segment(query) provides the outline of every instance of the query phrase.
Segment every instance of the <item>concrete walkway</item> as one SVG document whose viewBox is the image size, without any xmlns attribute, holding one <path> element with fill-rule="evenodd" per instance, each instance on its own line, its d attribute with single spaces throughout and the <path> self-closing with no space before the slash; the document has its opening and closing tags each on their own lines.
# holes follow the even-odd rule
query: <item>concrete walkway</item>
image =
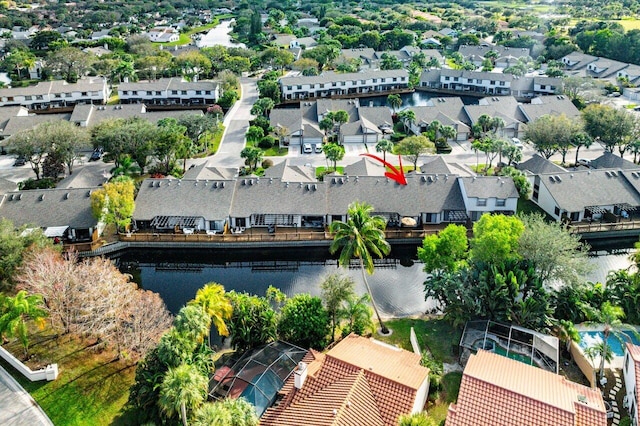
<svg viewBox="0 0 640 426">
<path fill-rule="evenodd" d="M 4 368 L 0 367 L 0 425 L 7 426 L 21 426 L 25 425 L 34 426 L 44 425 L 49 426 L 53 426 L 52 422 L 34 400 L 24 389 L 21 385 L 10 376 Z"/>
</svg>

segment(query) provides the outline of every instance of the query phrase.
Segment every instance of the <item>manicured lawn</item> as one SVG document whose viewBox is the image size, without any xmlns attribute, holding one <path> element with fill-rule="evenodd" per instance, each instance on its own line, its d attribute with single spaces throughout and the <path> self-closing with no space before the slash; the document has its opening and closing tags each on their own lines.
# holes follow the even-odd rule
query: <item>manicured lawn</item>
<svg viewBox="0 0 640 426">
<path fill-rule="evenodd" d="M 640 29 L 640 20 L 632 18 L 624 18 L 626 19 L 610 21 L 609 22 L 620 24 L 625 30 L 626 31 L 628 31 L 636 29 Z"/>
<path fill-rule="evenodd" d="M 37 360 L 37 367 L 30 363 L 30 367 L 34 368 L 57 362 L 60 373 L 57 380 L 50 382 L 31 382 L 3 362 L 0 363 L 32 395 L 55 425 L 89 425 L 134 424 L 120 413 L 128 398 L 129 388 L 134 383 L 135 366 L 121 361 L 116 361 L 112 352 L 99 350 L 94 346 L 66 336 L 56 339 L 51 330 L 46 329 L 32 336 L 31 360 Z M 3 346 L 20 357 L 23 351 L 15 343 Z"/>
<path fill-rule="evenodd" d="M 316 167 L 316 177 L 323 176 L 326 172 L 329 169 L 329 170 L 333 170 L 333 168 L 326 168 L 328 167 L 322 166 L 318 166 L 320 167 Z M 340 166 L 336 166 L 336 171 L 339 175 L 344 173 L 344 167 Z"/>
<path fill-rule="evenodd" d="M 448 363 L 452 363 L 458 361 L 453 351 L 453 347 L 458 345 L 461 335 L 462 330 L 453 328 L 450 324 L 441 319 L 420 319 L 404 318 L 387 321 L 386 324 L 393 332 L 391 336 L 385 337 L 377 336 L 377 338 L 391 344 L 399 346 L 407 350 L 413 351 L 409 339 L 411 327 L 414 327 L 418 342 L 422 350 L 429 348 L 435 359 Z"/>
</svg>

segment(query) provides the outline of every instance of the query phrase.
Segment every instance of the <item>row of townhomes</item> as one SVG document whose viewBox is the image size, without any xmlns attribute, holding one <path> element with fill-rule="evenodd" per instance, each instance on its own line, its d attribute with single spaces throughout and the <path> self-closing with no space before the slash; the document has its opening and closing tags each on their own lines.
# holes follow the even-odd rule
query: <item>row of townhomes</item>
<svg viewBox="0 0 640 426">
<path fill-rule="evenodd" d="M 549 95 L 559 93 L 562 88 L 562 78 L 540 76 L 524 77 L 517 77 L 511 74 L 491 72 L 444 69 L 430 69 L 424 71 L 420 78 L 420 88 L 427 89 L 444 90 L 456 92 L 466 92 L 470 94 L 483 94 L 503 96 L 514 96 L 520 98 L 530 98 L 540 95 Z"/>
<path fill-rule="evenodd" d="M 506 124 L 501 131 L 504 138 L 524 137 L 527 124 L 546 114 L 563 115 L 573 119 L 579 117 L 580 113 L 568 98 L 562 95 L 534 97 L 529 103 L 520 103 L 515 97 L 489 97 L 481 99 L 474 105 L 465 105 L 460 97 L 440 97 L 431 99 L 427 105 L 408 107 L 415 113 L 416 121 L 410 124 L 411 130 L 415 135 L 426 131 L 430 123 L 436 120 L 443 125 L 453 127 L 456 133 L 451 142 L 468 140 L 471 136 L 471 128 L 483 114 L 501 118 Z M 345 110 L 349 115 L 349 121 L 338 128 L 341 144 L 359 143 L 374 144 L 393 133 L 392 114 L 388 107 L 377 107 L 369 105 L 362 105 L 359 99 L 322 99 L 303 101 L 296 107 L 272 110 L 270 114 L 270 122 L 273 127 L 280 130 L 278 134 L 285 134 L 284 145 L 300 145 L 304 143 L 319 144 L 326 135 L 320 128 L 320 122 L 329 111 Z"/>
<path fill-rule="evenodd" d="M 33 110 L 47 109 L 72 106 L 80 104 L 91 104 L 104 105 L 112 94 L 105 77 L 87 77 L 79 80 L 75 83 L 68 83 L 62 80 L 40 82 L 33 86 L 0 89 L 0 107 L 11 106 L 23 106 Z M 212 81 L 187 81 L 181 78 L 162 78 L 157 80 L 131 83 L 127 82 L 121 83 L 118 87 L 118 95 L 121 103 L 142 103 L 164 105 L 186 105 L 203 106 L 215 103 L 222 94 L 219 83 Z"/>
<path fill-rule="evenodd" d="M 408 185 L 400 185 L 384 176 L 385 168 L 378 163 L 364 158 L 357 163 L 345 167 L 345 175 L 329 175 L 322 181 L 317 181 L 313 167 L 290 166 L 286 161 L 268 169 L 264 177 L 238 176 L 237 169 L 214 168 L 203 164 L 189 169 L 182 178 L 147 179 L 141 184 L 133 217 L 137 230 L 158 233 L 170 233 L 187 228 L 200 231 L 222 232 L 225 228 L 264 229 L 274 226 L 291 230 L 322 229 L 334 220 L 344 220 L 348 205 L 355 200 L 366 201 L 375 207 L 376 213 L 386 218 L 390 228 L 399 227 L 402 218 L 412 218 L 417 225 L 413 228 L 452 222 L 466 224 L 488 212 L 512 214 L 516 211 L 518 195 L 512 180 L 504 177 L 476 177 L 463 174 L 454 166 L 447 165 L 441 157 L 434 156 L 417 172 L 407 174 Z M 46 229 L 63 227 L 71 241 L 90 236 L 97 223 L 91 218 L 90 191 L 98 187 L 100 177 L 85 177 L 75 173 L 70 179 L 76 182 L 56 189 L 19 192 L 10 190 L 2 196 L 0 215 L 11 220 L 16 226 L 31 225 Z"/>
<path fill-rule="evenodd" d="M 172 233 L 184 227 L 203 232 L 220 232 L 226 228 L 261 229 L 275 226 L 293 231 L 323 229 L 334 220 L 344 220 L 348 205 L 354 200 L 366 201 L 375 207 L 375 213 L 385 217 L 390 228 L 398 226 L 404 218 L 412 218 L 418 228 L 447 223 L 468 224 L 488 212 L 511 214 L 516 211 L 518 195 L 511 178 L 473 176 L 461 166 L 445 163 L 441 156 L 433 156 L 415 172 L 407 174 L 407 185 L 400 185 L 384 176 L 385 170 L 379 163 L 366 159 L 345 167 L 343 175 L 329 175 L 319 182 L 312 167 L 289 165 L 286 161 L 269 168 L 264 177 L 238 176 L 238 170 L 210 167 L 205 164 L 190 168 L 182 179 L 147 179 L 141 184 L 133 217 L 137 230 L 158 233 Z M 526 173 L 533 186 L 532 200 L 553 218 L 576 224 L 599 222 L 619 222 L 635 218 L 640 210 L 640 166 L 608 152 L 591 162 L 591 168 L 583 167 L 567 170 L 537 155 L 517 167 Z M 101 176 L 90 177 L 78 172 L 56 189 L 20 192 L 6 182 L 0 188 L 3 193 L 0 205 L 0 215 L 13 221 L 17 226 L 30 225 L 46 228 L 64 227 L 75 237 L 90 235 L 97 222 L 91 219 L 89 192 L 99 186 L 105 178 Z"/>
<path fill-rule="evenodd" d="M 640 80 L 640 66 L 621 62 L 602 57 L 598 57 L 578 52 L 572 52 L 561 59 L 565 67 L 565 74 L 583 77 L 589 77 L 607 81 L 616 85 L 619 78 L 627 78 L 632 85 L 636 85 Z"/>
<path fill-rule="evenodd" d="M 374 70 L 355 73 L 345 73 L 325 72 L 318 76 L 296 76 L 282 77 L 279 81 L 283 101 L 312 99 L 344 96 L 367 95 L 373 96 L 381 94 L 408 91 L 409 78 L 407 70 L 402 69 L 396 70 Z"/>
</svg>

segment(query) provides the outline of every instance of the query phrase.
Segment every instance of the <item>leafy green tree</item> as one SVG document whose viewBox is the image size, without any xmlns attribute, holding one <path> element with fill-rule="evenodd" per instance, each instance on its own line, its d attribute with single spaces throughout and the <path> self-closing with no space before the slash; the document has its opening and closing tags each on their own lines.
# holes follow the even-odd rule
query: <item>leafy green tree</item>
<svg viewBox="0 0 640 426">
<path fill-rule="evenodd" d="M 388 329 L 384 324 L 372 295 L 365 272 L 372 274 L 374 270 L 373 255 L 380 258 L 388 254 L 391 248 L 385 237 L 386 220 L 380 216 L 372 216 L 373 207 L 366 203 L 354 202 L 349 205 L 346 221 L 333 221 L 330 226 L 330 232 L 335 235 L 329 250 L 333 254 L 340 250 L 339 264 L 346 268 L 354 257 L 358 259 L 364 282 L 383 333 L 388 333 Z"/>
<path fill-rule="evenodd" d="M 528 125 L 525 135 L 527 140 L 532 143 L 537 152 L 548 160 L 556 152 L 561 151 L 563 156 L 563 165 L 567 151 L 572 145 L 572 141 L 573 135 L 579 131 L 579 130 L 571 119 L 563 115 L 545 115 L 537 119 Z"/>
<path fill-rule="evenodd" d="M 23 228 L 16 229 L 12 222 L 4 218 L 0 218 L 0 290 L 5 290 L 12 291 L 17 269 L 22 265 L 24 256 L 26 254 L 45 247 L 54 247 L 51 239 L 47 238 L 40 229 L 25 233 Z M 59 250 L 61 246 L 56 246 Z"/>
<path fill-rule="evenodd" d="M 36 59 L 35 55 L 27 50 L 19 49 L 10 49 L 10 52 L 3 61 L 4 67 L 8 70 L 15 70 L 17 79 L 19 81 L 21 81 L 23 77 L 23 71 L 26 70 L 35 65 Z"/>
<path fill-rule="evenodd" d="M 387 103 L 393 110 L 394 115 L 399 107 L 400 108 L 402 104 L 402 99 L 400 95 L 396 94 L 389 94 L 387 98 Z"/>
<path fill-rule="evenodd" d="M 636 309 L 640 300 L 640 276 L 636 271 L 624 270 L 610 271 L 607 277 L 606 284 L 607 293 L 612 302 L 624 309 L 626 321 L 633 324 L 640 324 L 640 310 Z"/>
<path fill-rule="evenodd" d="M 473 237 L 470 241 L 470 259 L 474 262 L 498 262 L 516 259 L 519 257 L 517 250 L 520 238 L 524 230 L 524 225 L 521 219 L 515 216 L 495 215 L 486 214 L 481 216 L 480 220 L 474 223 L 473 230 Z"/>
<path fill-rule="evenodd" d="M 21 290 L 13 297 L 0 294 L 0 337 L 5 338 L 10 338 L 17 337 L 23 347 L 25 359 L 28 355 L 29 341 L 27 321 L 33 321 L 40 327 L 44 327 L 44 319 L 47 315 L 45 310 L 42 307 L 44 303 L 41 295 L 34 294 L 29 296 L 26 291 Z"/>
<path fill-rule="evenodd" d="M 194 142 L 201 152 L 206 152 L 208 148 L 202 141 L 203 137 L 208 133 L 215 133 L 219 126 L 217 117 L 213 114 L 208 113 L 203 115 L 191 114 L 187 114 L 183 115 L 178 118 L 178 125 L 186 127 L 186 136 Z"/>
<path fill-rule="evenodd" d="M 231 318 L 233 308 L 225 293 L 224 287 L 220 284 L 213 282 L 205 284 L 202 288 L 197 290 L 195 298 L 188 303 L 201 306 L 211 319 L 211 323 L 215 326 L 218 333 L 222 336 L 229 336 L 229 330 L 225 322 Z"/>
<path fill-rule="evenodd" d="M 468 241 L 466 228 L 462 225 L 450 224 L 443 230 L 437 234 L 427 235 L 423 240 L 422 247 L 418 247 L 418 257 L 424 264 L 424 268 L 425 272 L 439 271 L 454 272 L 466 265 L 466 259 L 468 252 Z"/>
<path fill-rule="evenodd" d="M 387 53 L 383 53 L 381 57 L 380 70 L 389 70 L 402 69 L 403 65 L 401 61 L 395 56 Z"/>
<path fill-rule="evenodd" d="M 344 110 L 333 111 L 332 117 L 333 121 L 337 124 L 338 128 L 338 140 L 340 143 L 342 138 L 341 135 L 341 129 L 342 125 L 348 122 L 350 117 L 349 116 L 348 112 Z"/>
<path fill-rule="evenodd" d="M 354 295 L 355 284 L 352 278 L 336 274 L 331 274 L 324 279 L 321 284 L 321 296 L 327 311 L 331 319 L 331 343 L 335 338 L 335 331 L 341 319 L 340 315 L 340 311 L 347 299 Z"/>
<path fill-rule="evenodd" d="M 41 178 L 41 169 L 47 155 L 51 150 L 51 145 L 47 138 L 47 133 L 46 129 L 51 125 L 48 121 L 42 124 L 33 128 L 21 131 L 11 136 L 7 144 L 7 150 L 11 153 L 24 157 L 30 164 L 38 180 Z"/>
<path fill-rule="evenodd" d="M 183 364 L 175 368 L 171 368 L 167 371 L 160 387 L 160 393 L 158 403 L 166 414 L 171 417 L 179 413 L 184 426 L 188 426 L 188 410 L 192 411 L 198 408 L 206 399 L 208 387 L 208 378 L 197 370 L 194 366 L 187 364 Z"/>
<path fill-rule="evenodd" d="M 250 295 L 246 293 L 239 293 L 232 291 L 227 293 L 233 309 L 231 318 L 228 322 L 228 327 L 231 338 L 231 346 L 235 349 L 240 352 L 274 341 L 277 337 L 277 316 L 272 306 L 266 298 Z"/>
<path fill-rule="evenodd" d="M 253 143 L 257 142 L 265 136 L 265 134 L 264 130 L 260 127 L 254 126 L 250 126 L 247 131 L 246 134 L 246 140 Z"/>
<path fill-rule="evenodd" d="M 510 166 L 502 167 L 499 172 L 499 176 L 506 176 L 511 177 L 518 192 L 520 198 L 525 199 L 529 199 L 531 192 L 531 184 L 526 175 L 522 171 Z M 515 148 L 519 151 L 522 151 L 518 148 Z"/>
<path fill-rule="evenodd" d="M 417 163 L 421 155 L 435 152 L 435 146 L 429 139 L 422 135 L 418 136 L 413 136 L 407 137 L 400 141 L 395 148 L 395 152 L 404 156 L 413 164 L 414 170 L 417 170 Z"/>
<path fill-rule="evenodd" d="M 579 150 L 583 147 L 588 148 L 593 144 L 593 140 L 585 131 L 580 131 L 573 134 L 571 140 L 571 144 L 576 148 L 575 159 L 575 164 L 579 163 L 578 162 L 579 156 Z"/>
<path fill-rule="evenodd" d="M 223 94 L 218 100 L 218 104 L 223 108 L 226 110 L 230 109 L 238 99 L 238 93 L 234 90 L 228 90 L 223 93 Z M 279 87 L 276 88 L 279 90 Z"/>
<path fill-rule="evenodd" d="M 268 118 L 270 112 L 275 107 L 275 102 L 270 98 L 259 98 L 254 104 L 251 110 L 251 114 L 256 115 L 263 115 Z"/>
<path fill-rule="evenodd" d="M 329 316 L 322 303 L 322 299 L 305 294 L 298 294 L 286 301 L 280 313 L 280 318 L 278 322 L 278 333 L 281 339 L 292 343 L 304 348 L 313 348 L 319 350 L 324 349 L 327 343 L 327 339 L 330 329 L 330 321 Z"/>
<path fill-rule="evenodd" d="M 134 198 L 135 185 L 132 179 L 126 176 L 120 176 L 103 185 L 103 187 L 91 192 L 91 203 L 92 211 L 95 217 L 109 224 L 110 223 L 116 225 L 117 229 L 125 229 L 130 225 L 133 212 L 135 207 Z"/>
<path fill-rule="evenodd" d="M 85 129 L 67 121 L 58 121 L 46 122 L 38 126 L 38 133 L 48 141 L 51 147 L 49 155 L 53 152 L 67 167 L 69 174 L 73 173 L 74 162 L 80 158 L 80 151 L 89 146 L 89 134 Z"/>
<path fill-rule="evenodd" d="M 252 171 L 256 169 L 258 164 L 263 157 L 264 153 L 260 148 L 254 147 L 249 146 L 244 148 L 240 153 L 241 158 L 245 159 L 249 166 Z"/>
<path fill-rule="evenodd" d="M 67 82 L 74 82 L 80 77 L 84 75 L 90 68 L 94 58 L 89 54 L 76 47 L 69 46 L 62 48 L 50 53 L 47 60 L 47 67 L 51 69 L 54 73 L 62 75 Z"/>
<path fill-rule="evenodd" d="M 112 176 L 116 177 L 119 176 L 126 176 L 131 177 L 140 174 L 141 170 L 135 163 L 133 159 L 128 155 L 124 155 L 121 161 L 119 166 L 112 169 L 111 172 Z"/>
<path fill-rule="evenodd" d="M 163 166 L 166 175 L 170 174 L 173 162 L 174 162 L 181 147 L 187 138 L 186 134 L 187 128 L 179 124 L 176 118 L 165 118 L 158 121 L 156 138 L 153 145 L 153 150 L 156 157 Z"/>
<path fill-rule="evenodd" d="M 588 258 L 588 246 L 581 242 L 579 237 L 571 233 L 560 223 L 555 221 L 547 222 L 541 214 L 519 215 L 524 227 L 517 244 L 517 251 L 521 258 L 530 261 L 534 266 L 541 281 L 546 284 L 553 282 L 565 284 L 577 284 L 592 268 Z"/>
<path fill-rule="evenodd" d="M 197 342 L 180 333 L 174 326 L 169 331 L 162 336 L 158 345 L 158 357 L 162 363 L 168 367 L 176 367 L 185 363 L 191 362 L 195 350 L 197 346 Z"/>
<path fill-rule="evenodd" d="M 136 409 L 132 411 L 136 418 L 134 420 L 139 424 L 150 422 L 154 424 L 159 424 L 163 421 L 159 407 L 157 403 L 159 398 L 161 384 L 168 367 L 160 358 L 158 354 L 160 348 L 156 347 L 147 353 L 144 359 L 140 360 L 136 366 L 134 383 L 130 388 L 127 402 L 127 406 Z"/>
<path fill-rule="evenodd" d="M 581 112 L 585 124 L 584 129 L 589 136 L 595 140 L 605 145 L 605 149 L 612 153 L 617 145 L 621 157 L 625 151 L 635 126 L 633 116 L 624 109 L 617 109 L 607 105 L 595 104 L 591 104 Z"/>
</svg>

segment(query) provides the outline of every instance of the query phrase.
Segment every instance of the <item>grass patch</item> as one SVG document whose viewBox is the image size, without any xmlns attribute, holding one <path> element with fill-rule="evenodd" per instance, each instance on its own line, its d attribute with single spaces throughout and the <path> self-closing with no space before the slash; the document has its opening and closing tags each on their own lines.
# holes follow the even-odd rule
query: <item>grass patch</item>
<svg viewBox="0 0 640 426">
<path fill-rule="evenodd" d="M 253 142 L 247 141 L 245 146 L 251 147 L 255 147 L 259 148 L 263 150 L 263 156 L 267 157 L 270 156 L 286 156 L 288 153 L 288 148 L 281 148 L 277 145 L 275 145 L 270 148 L 266 150 L 263 149 L 259 147 L 257 143 Z"/>
<path fill-rule="evenodd" d="M 548 220 L 552 219 L 548 214 L 532 201 L 519 198 L 517 205 L 517 213 L 528 214 L 540 214 Z"/>
<path fill-rule="evenodd" d="M 134 383 L 135 365 L 116 360 L 113 353 L 68 336 L 56 338 L 53 331 L 48 328 L 32 335 L 31 358 L 37 366 L 30 361 L 31 368 L 39 368 L 50 363 L 57 363 L 60 373 L 57 380 L 50 382 L 31 382 L 2 361 L 0 364 L 32 395 L 55 425 L 88 425 L 133 424 L 122 413 L 129 394 L 129 387 Z M 15 342 L 3 346 L 15 354 L 22 355 L 22 349 Z"/>
<path fill-rule="evenodd" d="M 636 29 L 640 29 L 640 21 L 639 19 L 631 18 L 625 18 L 621 20 L 617 20 L 609 21 L 610 22 L 619 24 L 623 27 L 625 31 L 635 30 Z"/>
<path fill-rule="evenodd" d="M 442 398 L 443 402 L 447 404 L 454 403 L 457 399 L 460 388 L 462 377 L 462 372 L 450 372 L 442 377 L 441 381 L 442 389 Z"/>
<path fill-rule="evenodd" d="M 329 168 L 324 166 L 318 166 L 320 167 L 316 167 L 315 171 L 316 173 L 316 177 L 324 176 L 326 174 L 333 171 L 333 167 Z M 344 167 L 342 166 L 337 166 L 336 169 L 336 173 L 340 174 L 344 174 Z"/>
<path fill-rule="evenodd" d="M 386 324 L 393 332 L 391 336 L 385 337 L 378 336 L 377 338 L 391 344 L 399 346 L 407 350 L 412 351 L 411 344 L 409 338 L 411 327 L 414 327 L 418 342 L 422 350 L 429 349 L 436 360 L 448 363 L 457 362 L 457 358 L 452 349 L 458 345 L 461 335 L 462 330 L 453 328 L 451 325 L 442 319 L 422 319 L 404 318 L 387 321 Z"/>
<path fill-rule="evenodd" d="M 485 168 L 487 168 L 487 164 L 479 163 L 481 164 L 473 165 L 469 165 L 470 169 L 476 173 L 481 175 L 485 175 Z M 494 175 L 494 167 L 492 167 L 487 170 L 486 171 L 486 176 L 490 176 Z"/>
</svg>

